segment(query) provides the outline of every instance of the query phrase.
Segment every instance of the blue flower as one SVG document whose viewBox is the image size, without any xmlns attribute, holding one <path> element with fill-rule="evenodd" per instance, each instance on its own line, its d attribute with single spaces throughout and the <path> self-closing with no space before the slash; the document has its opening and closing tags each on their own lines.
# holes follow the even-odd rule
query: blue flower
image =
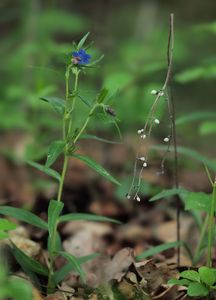
<svg viewBox="0 0 216 300">
<path fill-rule="evenodd" d="M 92 55 L 87 54 L 85 50 L 84 49 L 80 49 L 79 51 L 72 52 L 72 61 L 74 64 L 83 65 L 88 64 L 90 60 L 91 56 Z"/>
</svg>

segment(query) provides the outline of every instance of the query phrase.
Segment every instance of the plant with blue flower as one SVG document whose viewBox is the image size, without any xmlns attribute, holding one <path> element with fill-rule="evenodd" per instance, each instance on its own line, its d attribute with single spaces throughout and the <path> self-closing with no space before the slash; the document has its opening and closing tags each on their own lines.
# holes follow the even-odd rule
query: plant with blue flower
<svg viewBox="0 0 216 300">
<path fill-rule="evenodd" d="M 82 214 L 70 213 L 62 215 L 64 204 L 62 201 L 62 195 L 66 173 L 68 166 L 69 158 L 72 157 L 80 160 L 101 175 L 115 184 L 119 185 L 119 182 L 100 165 L 88 156 L 80 155 L 77 151 L 78 149 L 77 144 L 80 138 L 84 138 L 84 134 L 93 115 L 102 114 L 107 118 L 114 123 L 116 122 L 116 114 L 108 104 L 111 98 L 107 89 L 103 88 L 91 101 L 83 99 L 79 90 L 79 82 L 80 76 L 88 68 L 93 66 L 101 60 L 103 56 L 94 61 L 90 61 L 91 55 L 87 53 L 84 45 L 89 34 L 88 32 L 79 42 L 78 44 L 74 43 L 74 50 L 67 62 L 65 76 L 65 95 L 64 99 L 56 97 L 41 97 L 42 100 L 50 104 L 59 115 L 62 121 L 62 136 L 50 144 L 45 165 L 42 165 L 36 162 L 28 161 L 30 165 L 52 177 L 58 182 L 58 188 L 56 200 L 50 200 L 48 208 L 48 219 L 46 222 L 36 215 L 24 209 L 7 206 L 0 206 L 0 214 L 10 216 L 44 230 L 48 231 L 48 239 L 47 243 L 48 253 L 48 258 L 47 265 L 43 265 L 37 261 L 29 257 L 11 242 L 11 249 L 13 254 L 17 261 L 23 269 L 32 278 L 33 282 L 40 282 L 40 277 L 47 278 L 47 294 L 52 293 L 56 287 L 72 270 L 79 274 L 81 281 L 85 283 L 85 274 L 81 264 L 92 258 L 98 255 L 94 253 L 85 257 L 77 258 L 61 249 L 61 238 L 57 228 L 60 223 L 75 220 L 107 221 L 111 222 L 120 223 L 117 221 L 106 217 L 89 214 Z M 81 121 L 81 125 L 77 128 L 75 121 L 75 109 L 78 101 L 83 101 L 87 108 L 87 117 Z M 51 167 L 60 155 L 63 155 L 63 166 L 60 174 Z M 55 261 L 57 256 L 62 256 L 69 262 L 59 270 L 55 270 Z M 102 140 L 101 139 L 87 134 L 87 138 Z"/>
<path fill-rule="evenodd" d="M 78 64 L 79 65 L 85 65 L 89 63 L 91 58 L 91 55 L 87 53 L 84 49 L 80 49 L 79 51 L 73 51 L 72 54 L 72 63 L 76 65 Z"/>
</svg>

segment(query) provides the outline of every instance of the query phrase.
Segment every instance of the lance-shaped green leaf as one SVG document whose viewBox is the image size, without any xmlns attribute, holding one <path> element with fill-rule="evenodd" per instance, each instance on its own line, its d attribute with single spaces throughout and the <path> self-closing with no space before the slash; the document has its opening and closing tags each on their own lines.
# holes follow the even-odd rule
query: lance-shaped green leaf
<svg viewBox="0 0 216 300">
<path fill-rule="evenodd" d="M 101 61 L 104 57 L 104 55 L 101 55 L 99 58 L 86 65 L 85 67 L 92 67 Z"/>
<path fill-rule="evenodd" d="M 39 228 L 46 230 L 48 229 L 48 226 L 46 222 L 36 215 L 26 210 L 19 208 L 12 207 L 8 206 L 0 206 L 0 214 L 5 215 L 12 217 L 16 219 L 32 225 Z"/>
<path fill-rule="evenodd" d="M 17 261 L 24 270 L 27 269 L 39 274 L 46 276 L 48 275 L 48 269 L 40 263 L 32 258 L 28 256 L 23 252 L 22 252 L 14 243 L 11 251 Z"/>
<path fill-rule="evenodd" d="M 118 185 L 120 185 L 120 183 L 111 175 L 100 165 L 97 162 L 90 158 L 89 157 L 78 154 L 72 154 L 72 156 L 82 161 L 88 165 L 91 168 L 104 177 L 114 183 Z"/>
<path fill-rule="evenodd" d="M 149 201 L 156 201 L 162 199 L 171 197 L 177 195 L 187 194 L 188 192 L 184 189 L 178 188 L 178 189 L 176 188 L 172 188 L 174 189 L 170 189 L 164 190 L 161 192 L 157 194 L 151 198 L 150 199 Z"/>
<path fill-rule="evenodd" d="M 189 123 L 202 120 L 215 119 L 216 119 L 216 112 L 212 111 L 198 111 L 196 112 L 195 112 L 188 114 L 185 115 L 185 114 L 177 119 L 176 121 L 176 125 L 180 125 Z"/>
<path fill-rule="evenodd" d="M 75 270 L 74 268 L 74 264 L 70 262 L 66 263 L 61 269 L 55 272 L 53 276 L 53 279 L 56 284 L 60 283 L 69 273 Z M 84 264 L 86 262 L 95 258 L 99 255 L 98 253 L 94 253 L 89 255 L 77 258 L 79 264 Z"/>
<path fill-rule="evenodd" d="M 49 204 L 48 211 L 48 228 L 49 234 L 52 240 L 53 233 L 56 231 L 56 227 L 58 223 L 59 217 L 63 208 L 64 204 L 61 202 L 55 200 L 51 200 Z"/>
<path fill-rule="evenodd" d="M 87 32 L 82 38 L 79 42 L 77 46 L 77 50 L 80 50 L 82 48 L 86 41 L 90 33 L 91 32 Z"/>
<path fill-rule="evenodd" d="M 68 213 L 70 214 L 66 214 L 61 216 L 60 215 L 59 222 L 76 221 L 78 220 L 89 221 L 93 221 L 106 222 L 110 222 L 120 224 L 122 223 L 114 219 L 102 216 L 94 215 L 94 214 L 76 213 Z"/>
<path fill-rule="evenodd" d="M 184 147 L 179 147 L 181 146 L 177 147 L 177 152 L 180 154 L 182 154 L 200 162 L 203 164 L 204 163 L 210 169 L 216 172 L 216 164 L 215 162 L 200 154 L 194 150 Z M 155 145 L 150 148 L 157 150 L 162 150 L 166 151 L 167 150 L 167 146 Z M 174 150 L 174 148 L 172 147 L 170 147 L 170 151 L 173 152 Z"/>
<path fill-rule="evenodd" d="M 28 164 L 37 169 L 41 171 L 42 172 L 43 172 L 51 177 L 52 177 L 59 181 L 61 180 L 61 178 L 60 174 L 56 171 L 52 169 L 38 163 L 31 161 L 27 161 Z"/>
<path fill-rule="evenodd" d="M 105 88 L 103 88 L 100 92 L 96 98 L 97 103 L 99 103 L 99 104 L 103 102 L 107 96 L 109 92 L 109 90 Z"/>
<path fill-rule="evenodd" d="M 9 234 L 7 232 L 0 230 L 0 240 L 5 239 L 9 237 Z"/>
<path fill-rule="evenodd" d="M 124 144 L 121 142 L 109 140 L 99 137 L 95 135 L 87 134 L 82 134 L 79 139 L 91 139 L 106 143 L 111 144 Z"/>
<path fill-rule="evenodd" d="M 57 97 L 41 97 L 40 99 L 44 101 L 49 103 L 53 108 L 55 111 L 61 115 L 65 114 L 64 113 L 65 106 L 65 102 L 64 100 Z"/>
<path fill-rule="evenodd" d="M 49 148 L 47 156 L 47 160 L 45 166 L 45 167 L 49 168 L 56 160 L 59 156 L 64 150 L 65 144 L 65 142 L 61 140 L 56 141 L 52 142 Z"/>
<path fill-rule="evenodd" d="M 73 265 L 74 271 L 78 273 L 79 274 L 82 281 L 84 282 L 85 280 L 85 274 L 78 259 L 74 256 L 73 255 L 63 251 L 61 251 L 57 253 L 62 256 L 69 262 Z"/>
<path fill-rule="evenodd" d="M 177 247 L 181 246 L 185 246 L 185 244 L 181 241 L 176 241 L 174 242 L 173 242 L 162 244 L 158 246 L 152 247 L 149 249 L 145 251 L 137 256 L 136 255 L 136 260 L 140 261 L 141 260 L 146 259 L 146 258 L 159 253 L 166 250 Z"/>
</svg>

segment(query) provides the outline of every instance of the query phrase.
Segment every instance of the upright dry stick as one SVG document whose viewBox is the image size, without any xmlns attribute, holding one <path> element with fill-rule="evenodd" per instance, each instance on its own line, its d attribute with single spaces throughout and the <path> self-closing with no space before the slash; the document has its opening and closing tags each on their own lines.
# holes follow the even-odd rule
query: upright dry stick
<svg viewBox="0 0 216 300">
<path fill-rule="evenodd" d="M 174 14 L 170 14 L 170 27 L 168 41 L 167 55 L 168 67 L 170 69 L 169 78 L 170 96 L 168 99 L 171 112 L 170 118 L 171 120 L 171 126 L 173 143 L 174 151 L 174 180 L 175 188 L 179 188 L 178 164 L 177 142 L 176 127 L 176 121 L 175 106 L 172 88 L 172 64 L 174 45 Z M 180 207 L 181 209 L 179 196 L 177 194 L 176 199 L 176 222 L 177 226 L 176 230 L 177 234 L 177 241 L 180 241 Z M 179 267 L 180 263 L 180 246 L 178 246 L 177 251 L 177 264 Z"/>
<path fill-rule="evenodd" d="M 174 14 L 171 14 L 170 17 L 169 30 L 167 52 L 167 62 L 168 66 L 165 81 L 161 90 L 156 93 L 156 98 L 148 114 L 146 122 L 143 129 L 139 130 L 144 138 L 147 139 L 150 137 L 153 127 L 155 120 L 155 113 L 158 105 L 162 96 L 166 93 L 168 100 L 168 108 L 170 120 L 171 131 L 171 135 L 169 138 L 169 142 L 167 150 L 161 164 L 162 171 L 161 174 L 163 174 L 165 160 L 170 148 L 170 137 L 172 137 L 174 152 L 174 182 L 175 188 L 179 188 L 178 171 L 178 164 L 177 145 L 175 117 L 175 107 L 173 94 L 172 89 L 172 69 L 173 61 L 174 39 Z M 130 187 L 129 192 L 127 197 L 129 198 L 133 188 L 135 190 L 135 194 L 133 198 L 141 201 L 138 195 L 140 188 L 142 175 L 144 168 L 147 164 L 142 166 L 139 172 L 137 171 L 138 163 L 139 158 L 140 160 L 140 147 L 141 139 L 138 144 L 135 163 L 134 164 L 133 178 L 132 183 Z M 177 237 L 177 241 L 180 241 L 180 201 L 179 197 L 176 197 L 176 209 Z M 177 261 L 178 267 L 180 264 L 180 247 L 178 247 L 177 252 Z M 134 185 L 137 173 L 138 172 L 138 184 Z M 148 152 L 148 147 L 147 147 L 145 159 L 147 162 Z M 167 90 L 169 86 L 169 95 Z"/>
</svg>

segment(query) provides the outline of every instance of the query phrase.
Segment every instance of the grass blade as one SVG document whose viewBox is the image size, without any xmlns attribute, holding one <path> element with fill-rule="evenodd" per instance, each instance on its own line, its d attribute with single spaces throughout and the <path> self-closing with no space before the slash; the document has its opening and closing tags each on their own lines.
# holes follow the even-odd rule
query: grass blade
<svg viewBox="0 0 216 300">
<path fill-rule="evenodd" d="M 106 222 L 110 222 L 120 224 L 122 223 L 118 221 L 111 218 L 106 217 L 102 216 L 100 216 L 92 214 L 78 213 L 69 213 L 71 214 L 67 214 L 60 217 L 59 220 L 60 222 L 75 221 L 79 220 L 86 221 L 93 221 Z"/>
</svg>

